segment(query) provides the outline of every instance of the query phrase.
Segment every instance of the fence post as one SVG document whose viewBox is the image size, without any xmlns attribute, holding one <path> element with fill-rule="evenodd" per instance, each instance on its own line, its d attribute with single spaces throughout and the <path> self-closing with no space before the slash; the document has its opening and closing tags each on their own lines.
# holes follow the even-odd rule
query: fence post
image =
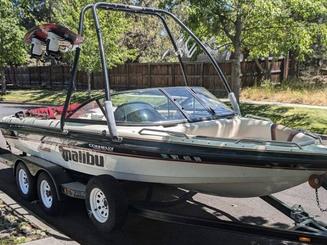
<svg viewBox="0 0 327 245">
<path fill-rule="evenodd" d="M 31 69 L 28 67 L 27 66 L 29 78 L 29 82 L 28 80 L 30 88 L 32 88 L 32 80 L 31 76 L 32 78 L 31 73 Z"/>
<path fill-rule="evenodd" d="M 201 74 L 201 79 L 200 77 L 201 81 L 200 79 L 201 87 L 203 87 L 204 83 L 204 62 L 201 62 L 201 72 L 200 70 Z"/>
<path fill-rule="evenodd" d="M 2 78 L 2 94 L 5 94 L 6 92 L 6 79 L 4 78 Z"/>
<path fill-rule="evenodd" d="M 16 73 L 16 68 L 12 67 L 11 67 L 13 79 L 15 86 L 15 87 L 19 87 L 17 86 Z"/>
<path fill-rule="evenodd" d="M 60 89 L 64 89 L 65 87 L 65 75 L 64 71 L 65 73 L 65 68 L 66 67 L 62 66 L 61 67 L 62 73 L 61 71 L 62 75 L 62 88 Z"/>
<path fill-rule="evenodd" d="M 38 75 L 39 83 L 39 87 L 42 88 L 42 77 L 41 72 L 42 74 L 42 69 L 40 65 L 38 68 L 38 73 L 39 77 Z M 44 67 L 43 65 L 42 67 Z"/>
<path fill-rule="evenodd" d="M 51 90 L 52 86 L 52 66 L 50 66 L 49 69 L 49 81 L 48 79 L 49 83 L 49 87 Z"/>
<path fill-rule="evenodd" d="M 1 68 L 0 71 L 0 78 L 2 82 L 2 87 L 1 85 L 2 89 L 2 94 L 4 95 L 6 92 L 6 81 L 4 68 Z"/>
<path fill-rule="evenodd" d="M 129 83 L 130 85 L 130 83 L 129 79 L 130 81 L 130 76 L 129 71 L 130 73 L 129 67 L 129 63 L 126 63 L 127 78 L 127 82 L 126 86 L 128 90 L 130 86 Z"/>
<path fill-rule="evenodd" d="M 92 71 L 91 74 L 91 91 L 93 89 L 94 90 L 98 89 L 94 79 L 94 71 Z"/>
<path fill-rule="evenodd" d="M 151 71 L 152 73 L 151 68 L 151 63 L 148 63 L 148 75 L 149 83 L 149 87 L 151 87 L 152 82 Z"/>
<path fill-rule="evenodd" d="M 172 85 L 175 86 L 175 65 L 173 62 L 171 65 L 171 73 Z"/>
</svg>

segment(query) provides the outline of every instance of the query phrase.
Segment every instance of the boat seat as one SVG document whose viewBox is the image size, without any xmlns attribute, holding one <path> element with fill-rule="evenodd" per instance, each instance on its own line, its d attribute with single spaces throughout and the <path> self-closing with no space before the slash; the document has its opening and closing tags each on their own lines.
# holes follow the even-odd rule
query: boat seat
<svg viewBox="0 0 327 245">
<path fill-rule="evenodd" d="M 315 139 L 309 135 L 305 134 L 299 130 L 289 128 L 285 126 L 276 124 L 272 124 L 271 129 L 271 140 L 281 141 L 285 142 L 304 143 L 314 143 Z"/>
<path fill-rule="evenodd" d="M 178 129 L 176 127 L 175 131 L 179 131 L 191 135 L 210 137 L 224 138 L 235 139 L 256 139 L 260 140 L 288 142 L 301 143 L 314 143 L 314 138 L 297 130 L 293 129 L 267 121 L 250 118 L 236 117 L 231 119 L 223 119 L 208 121 L 201 122 L 185 125 L 184 130 Z"/>
<path fill-rule="evenodd" d="M 276 124 L 272 124 L 271 129 L 271 140 L 281 141 L 292 142 L 294 138 L 300 131 L 286 127 L 286 126 Z"/>
<path fill-rule="evenodd" d="M 241 139 L 248 138 L 266 140 L 271 140 L 271 136 L 270 129 L 272 123 L 270 121 L 266 121 L 249 118 L 236 117 L 231 119 L 223 119 L 208 121 L 201 122 L 189 124 L 184 132 L 187 134 L 200 136 L 215 137 L 220 138 Z"/>
</svg>

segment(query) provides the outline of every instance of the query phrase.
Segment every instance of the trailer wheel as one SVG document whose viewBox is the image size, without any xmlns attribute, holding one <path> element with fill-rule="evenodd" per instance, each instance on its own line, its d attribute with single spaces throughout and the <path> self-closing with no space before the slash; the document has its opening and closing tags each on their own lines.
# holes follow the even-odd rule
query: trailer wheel
<svg viewBox="0 0 327 245">
<path fill-rule="evenodd" d="M 30 201 L 35 200 L 36 195 L 35 190 L 35 180 L 26 166 L 23 162 L 19 162 L 16 167 L 15 178 L 16 178 L 16 182 L 19 192 L 20 196 L 25 200 Z"/>
<path fill-rule="evenodd" d="M 124 191 L 117 180 L 110 176 L 103 175 L 96 177 L 92 178 L 87 185 L 86 190 L 86 198 L 85 200 L 88 213 L 90 218 L 99 231 L 105 232 L 109 232 L 113 230 L 121 227 L 124 223 L 126 219 L 128 210 L 128 203 L 126 195 Z"/>
<path fill-rule="evenodd" d="M 59 199 L 58 198 L 58 194 L 54 183 L 48 174 L 44 172 L 43 172 L 39 174 L 37 181 L 37 192 L 40 203 L 42 207 L 45 212 L 51 215 L 56 215 L 60 212 L 61 208 L 61 203 Z"/>
</svg>

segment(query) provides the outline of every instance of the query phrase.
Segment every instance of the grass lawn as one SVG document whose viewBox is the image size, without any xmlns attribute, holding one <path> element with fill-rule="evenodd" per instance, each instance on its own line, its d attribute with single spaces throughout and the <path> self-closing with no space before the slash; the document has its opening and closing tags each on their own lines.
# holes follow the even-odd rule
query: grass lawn
<svg viewBox="0 0 327 245">
<path fill-rule="evenodd" d="M 292 103 L 312 105 L 322 105 L 327 106 L 327 82 L 307 82 L 299 80 L 298 81 L 286 82 L 280 85 L 273 85 L 268 82 L 264 83 L 262 86 L 243 88 L 241 94 L 241 100 L 267 101 L 279 102 Z"/>
<path fill-rule="evenodd" d="M 241 107 L 242 113 L 243 115 L 250 114 L 270 118 L 273 122 L 281 124 L 289 127 L 303 129 L 322 134 L 327 134 L 327 110 L 323 109 L 317 109 L 293 107 L 276 106 L 266 105 L 242 104 Z"/>
<path fill-rule="evenodd" d="M 278 123 L 295 128 L 300 128 L 323 134 L 327 134 L 327 110 L 319 109 L 312 109 L 293 107 L 274 106 L 264 105 L 242 104 L 241 107 L 243 115 L 250 114 L 267 117 Z M 66 92 L 60 91 L 34 90 L 16 90 L 8 92 L 5 96 L 0 96 L 0 101 L 12 101 L 26 103 L 41 103 L 58 105 L 62 105 L 65 99 Z M 74 101 L 80 100 L 79 101 L 86 99 L 88 96 L 86 92 L 76 92 L 74 95 Z M 101 94 L 101 91 L 95 91 L 91 94 L 96 95 Z M 321 100 L 327 100 L 327 94 L 325 94 Z M 311 98 L 318 100 L 320 99 L 317 94 L 318 98 Z"/>
<path fill-rule="evenodd" d="M 4 95 L 0 95 L 0 103 L 1 101 L 8 102 L 29 103 L 44 104 L 61 105 L 64 103 L 66 95 L 66 91 L 62 91 L 40 90 L 11 90 L 13 91 L 9 91 Z M 77 91 L 79 92 L 75 92 L 73 98 L 73 102 L 76 101 L 81 101 L 85 100 L 89 97 L 88 96 L 87 92 L 81 92 Z M 100 91 L 94 91 L 93 90 L 92 95 L 97 95 L 101 93 Z"/>
<path fill-rule="evenodd" d="M 265 87 L 253 87 L 249 88 L 246 88 L 242 90 L 241 96 L 241 100 L 267 101 L 281 102 L 290 103 L 302 104 L 313 105 L 322 105 L 327 106 L 327 87 L 322 88 L 313 90 L 307 90 L 284 88 L 277 88 L 273 89 Z"/>
</svg>

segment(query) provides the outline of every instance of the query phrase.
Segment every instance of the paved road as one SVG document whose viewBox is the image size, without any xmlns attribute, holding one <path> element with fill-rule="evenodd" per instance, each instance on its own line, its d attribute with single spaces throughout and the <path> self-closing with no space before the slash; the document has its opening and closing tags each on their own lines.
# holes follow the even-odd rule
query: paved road
<svg viewBox="0 0 327 245">
<path fill-rule="evenodd" d="M 264 245 L 281 244 L 294 244 L 283 241 L 273 240 L 267 238 L 223 231 L 212 230 L 191 226 L 171 224 L 149 220 L 130 214 L 127 222 L 122 231 L 118 231 L 106 236 L 99 234 L 94 228 L 87 217 L 83 201 L 71 199 L 66 200 L 64 204 L 65 208 L 63 215 L 59 217 L 50 217 L 44 214 L 40 208 L 38 203 L 29 203 L 22 200 L 17 194 L 15 182 L 10 169 L 5 165 L 0 163 L 0 189 L 6 193 L 19 203 L 42 219 L 51 226 L 82 244 L 186 244 L 244 244 L 255 245 L 260 244 Z M 277 212 L 271 207 L 258 198 L 249 198 L 243 199 L 214 197 L 209 195 L 197 194 L 194 199 L 200 203 L 192 206 L 192 208 L 184 211 L 197 215 L 201 215 L 204 211 L 212 213 L 217 217 L 224 220 L 230 220 L 237 219 L 248 223 L 287 228 L 292 226 L 292 221 L 283 215 Z M 306 183 L 299 186 L 275 195 L 285 202 L 292 204 L 296 203 L 300 204 L 307 209 L 310 213 L 327 222 L 327 215 L 322 214 L 316 206 L 313 189 L 312 191 Z M 21 109 L 19 105 L 0 105 L 0 117 Z M 327 206 L 327 192 L 321 192 L 321 201 Z M 201 204 L 206 204 L 215 207 L 215 209 L 207 209 Z"/>
</svg>

